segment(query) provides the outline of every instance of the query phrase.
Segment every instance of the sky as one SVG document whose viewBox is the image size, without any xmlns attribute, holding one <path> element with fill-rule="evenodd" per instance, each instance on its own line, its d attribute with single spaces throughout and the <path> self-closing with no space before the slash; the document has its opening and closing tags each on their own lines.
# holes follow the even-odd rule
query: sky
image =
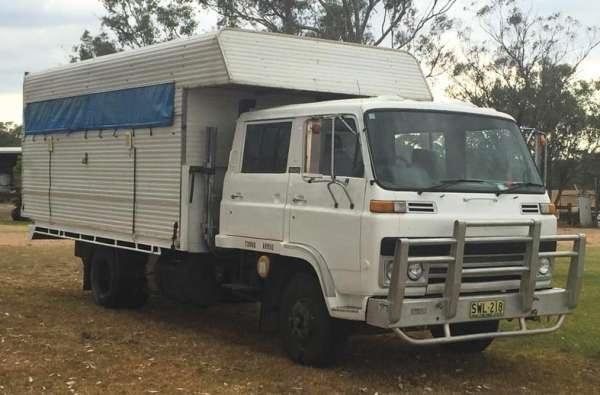
<svg viewBox="0 0 600 395">
<path fill-rule="evenodd" d="M 99 0 L 0 0 L 0 121 L 22 122 L 22 84 L 24 71 L 37 71 L 67 63 L 72 49 L 85 29 L 97 32 L 100 26 L 99 17 L 103 15 L 103 9 Z M 560 11 L 578 19 L 585 25 L 600 24 L 600 1 L 582 0 L 531 0 L 532 6 L 539 15 Z M 579 78 L 600 78 L 600 48 L 597 48 L 580 68 Z M 200 20 L 201 31 L 213 30 L 216 20 L 215 15 L 205 14 Z M 447 82 L 443 79 L 435 83 L 433 90 L 436 97 L 442 96 Z M 466 4 L 469 0 L 460 0 Z"/>
</svg>

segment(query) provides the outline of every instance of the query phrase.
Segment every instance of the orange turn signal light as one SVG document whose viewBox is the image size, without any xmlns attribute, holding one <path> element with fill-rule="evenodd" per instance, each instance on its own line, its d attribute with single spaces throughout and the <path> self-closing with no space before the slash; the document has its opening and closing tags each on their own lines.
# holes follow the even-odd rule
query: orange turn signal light
<svg viewBox="0 0 600 395">
<path fill-rule="evenodd" d="M 540 206 L 540 210 L 541 214 L 550 215 L 556 215 L 557 211 L 556 206 L 552 203 L 541 203 Z"/>
<path fill-rule="evenodd" d="M 406 201 L 399 201 L 377 200 L 370 200 L 370 211 L 373 213 L 406 213 L 407 208 Z"/>
</svg>

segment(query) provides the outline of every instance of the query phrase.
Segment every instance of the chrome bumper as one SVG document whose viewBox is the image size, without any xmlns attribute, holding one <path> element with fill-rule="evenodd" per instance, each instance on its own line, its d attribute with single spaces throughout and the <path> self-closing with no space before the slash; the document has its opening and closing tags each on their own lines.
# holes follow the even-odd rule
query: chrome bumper
<svg viewBox="0 0 600 395">
<path fill-rule="evenodd" d="M 564 235 L 540 236 L 541 224 L 537 220 L 524 221 L 455 221 L 453 238 L 398 239 L 396 245 L 392 277 L 387 299 L 370 298 L 367 307 L 367 323 L 379 327 L 392 329 L 403 339 L 414 344 L 447 343 L 493 337 L 501 337 L 552 332 L 562 325 L 565 316 L 576 307 L 582 283 L 585 251 L 585 235 Z M 503 319 L 519 319 L 520 330 L 456 336 L 452 334 L 450 324 L 455 323 L 473 321 L 469 316 L 470 305 L 473 301 L 502 300 L 505 304 Z M 463 268 L 464 248 L 466 243 L 499 243 L 504 242 L 526 242 L 525 260 L 522 265 L 506 267 Z M 413 262 L 430 263 L 448 263 L 448 269 L 442 298 L 405 298 L 408 265 Z M 460 295 L 463 275 L 499 275 L 517 275 L 521 277 L 519 290 L 515 293 L 502 293 L 479 295 Z M 539 259 L 543 257 L 570 257 L 570 263 L 566 288 L 535 290 Z M 492 228 L 497 227 L 528 227 L 527 236 L 493 236 L 467 237 L 467 228 Z M 449 256 L 410 257 L 409 246 L 447 244 L 451 246 Z M 433 339 L 417 339 L 407 335 L 404 328 L 443 324 L 445 336 Z M 557 322 L 551 327 L 539 329 L 528 329 L 525 318 L 541 316 L 558 316 Z M 540 241 L 572 241 L 572 250 L 545 252 L 539 252 Z"/>
</svg>

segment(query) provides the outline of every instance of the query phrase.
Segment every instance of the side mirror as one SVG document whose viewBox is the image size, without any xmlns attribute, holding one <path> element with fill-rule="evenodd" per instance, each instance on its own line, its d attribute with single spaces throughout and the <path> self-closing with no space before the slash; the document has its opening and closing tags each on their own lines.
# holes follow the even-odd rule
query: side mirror
<svg viewBox="0 0 600 395">
<path fill-rule="evenodd" d="M 526 142 L 532 153 L 536 166 L 542 178 L 544 186 L 547 186 L 548 155 L 547 142 L 547 138 L 545 133 L 534 128 L 522 127 L 520 128 L 526 139 Z"/>
</svg>

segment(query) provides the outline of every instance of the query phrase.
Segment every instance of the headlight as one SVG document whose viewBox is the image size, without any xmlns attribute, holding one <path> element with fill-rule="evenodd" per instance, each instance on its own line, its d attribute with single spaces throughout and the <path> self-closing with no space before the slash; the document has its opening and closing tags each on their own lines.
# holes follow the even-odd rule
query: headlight
<svg viewBox="0 0 600 395">
<path fill-rule="evenodd" d="M 424 273 L 424 269 L 422 263 L 413 263 L 408 265 L 407 271 L 407 275 L 410 281 L 417 281 L 423 278 Z M 382 286 L 389 286 L 391 282 L 392 278 L 392 274 L 394 265 L 394 259 L 389 260 L 384 262 L 384 269 L 383 273 L 384 277 L 382 280 Z"/>
<path fill-rule="evenodd" d="M 407 274 L 410 280 L 415 281 L 419 280 L 422 277 L 423 273 L 423 267 L 421 263 L 413 263 L 408 265 Z"/>
<path fill-rule="evenodd" d="M 550 273 L 551 263 L 549 258 L 541 258 L 539 262 L 539 266 L 538 273 L 543 276 L 547 275 Z"/>
</svg>

